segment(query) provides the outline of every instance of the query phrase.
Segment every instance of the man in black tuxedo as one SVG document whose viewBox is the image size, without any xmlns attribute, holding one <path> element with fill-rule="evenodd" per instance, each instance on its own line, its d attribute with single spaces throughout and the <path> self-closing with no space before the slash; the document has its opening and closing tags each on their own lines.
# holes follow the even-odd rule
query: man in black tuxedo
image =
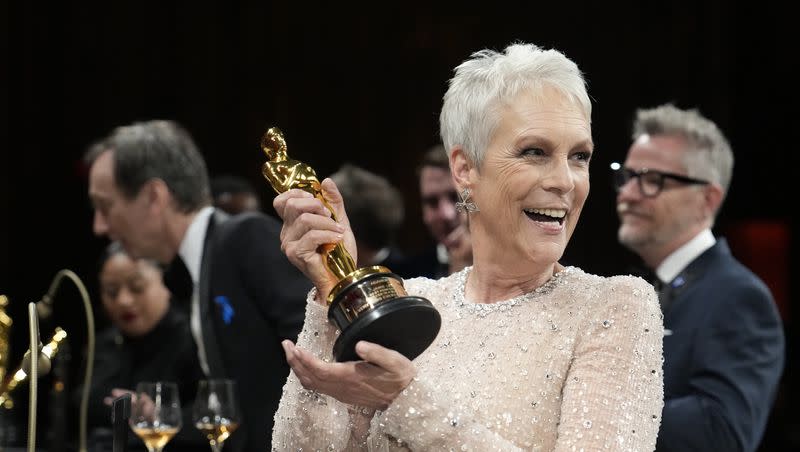
<svg viewBox="0 0 800 452">
<path fill-rule="evenodd" d="M 259 213 L 248 213 L 232 217 L 212 208 L 206 165 L 190 135 L 173 121 L 148 121 L 117 128 L 101 144 L 93 146 L 86 157 L 90 164 L 89 195 L 95 210 L 93 225 L 94 232 L 120 242 L 128 253 L 135 258 L 150 258 L 168 266 L 164 278 L 174 297 L 189 306 L 191 328 L 203 371 L 210 378 L 233 378 L 237 383 L 243 423 L 226 443 L 225 449 L 231 451 L 269 450 L 274 416 L 289 369 L 280 344 L 283 339 L 295 340 L 302 326 L 305 309 L 305 297 L 312 286 L 281 252 L 279 238 L 281 225 L 277 220 Z"/>
<path fill-rule="evenodd" d="M 636 253 L 658 277 L 654 284 L 658 290 L 664 316 L 664 379 L 665 403 L 657 445 L 657 451 L 693 451 L 697 450 L 754 451 L 758 448 L 767 422 L 784 366 L 785 344 L 782 324 L 770 291 L 758 277 L 734 258 L 724 238 L 716 239 L 710 230 L 730 184 L 734 157 L 727 140 L 715 124 L 694 110 L 681 110 L 669 104 L 647 110 L 638 110 L 634 124 L 633 141 L 623 165 L 612 164 L 617 192 L 617 209 L 621 224 L 618 231 L 619 242 Z"/>
</svg>

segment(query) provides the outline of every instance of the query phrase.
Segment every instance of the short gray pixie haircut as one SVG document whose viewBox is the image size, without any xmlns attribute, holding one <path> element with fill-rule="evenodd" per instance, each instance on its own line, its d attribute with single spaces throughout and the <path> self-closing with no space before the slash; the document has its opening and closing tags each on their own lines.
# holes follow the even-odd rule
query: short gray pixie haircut
<svg viewBox="0 0 800 452">
<path fill-rule="evenodd" d="M 669 103 L 650 109 L 637 109 L 632 136 L 634 141 L 644 134 L 651 135 L 668 135 L 684 137 L 689 147 L 684 155 L 683 163 L 688 176 L 717 183 L 722 187 L 723 197 L 727 192 L 731 181 L 734 162 L 734 156 L 729 142 L 714 122 L 706 118 L 696 109 L 682 110 Z"/>
<path fill-rule="evenodd" d="M 480 167 L 491 137 L 499 124 L 499 108 L 525 91 L 541 92 L 545 86 L 557 89 L 582 109 L 588 121 L 591 121 L 591 102 L 587 92 L 585 80 L 577 65 L 558 50 L 545 50 L 533 44 L 513 43 L 502 52 L 486 49 L 473 53 L 470 58 L 456 67 L 454 77 L 450 80 L 440 116 L 440 134 L 447 153 L 457 145 L 461 145 L 473 163 Z"/>
</svg>

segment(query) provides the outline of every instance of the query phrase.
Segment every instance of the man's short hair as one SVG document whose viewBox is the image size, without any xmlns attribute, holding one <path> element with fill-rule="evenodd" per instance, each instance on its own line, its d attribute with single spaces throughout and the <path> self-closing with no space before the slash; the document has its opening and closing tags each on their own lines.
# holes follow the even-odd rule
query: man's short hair
<svg viewBox="0 0 800 452">
<path fill-rule="evenodd" d="M 144 184 L 153 179 L 160 179 L 167 185 L 175 200 L 178 210 L 187 213 L 196 211 L 210 203 L 210 190 L 207 169 L 203 158 L 189 133 L 175 121 L 163 120 L 152 120 L 119 127 L 101 142 L 93 144 L 86 153 L 85 160 L 91 164 L 104 152 L 113 150 L 114 176 L 117 187 L 127 199 L 131 199 L 137 196 Z"/>
<path fill-rule="evenodd" d="M 442 144 L 436 144 L 428 149 L 423 155 L 417 168 L 417 174 L 420 175 L 423 168 L 428 167 L 433 167 L 445 170 L 450 173 L 449 159 L 446 150 Z"/>
</svg>

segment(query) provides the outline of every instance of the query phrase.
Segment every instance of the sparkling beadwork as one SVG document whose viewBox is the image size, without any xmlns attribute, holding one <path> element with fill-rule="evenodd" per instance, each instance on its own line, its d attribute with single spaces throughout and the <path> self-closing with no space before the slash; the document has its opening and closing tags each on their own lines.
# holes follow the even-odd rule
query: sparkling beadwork
<svg viewBox="0 0 800 452">
<path fill-rule="evenodd" d="M 508 300 L 486 304 L 464 299 L 464 290 L 471 268 L 440 280 L 414 279 L 404 281 L 407 293 L 430 299 L 442 316 L 442 329 L 436 342 L 413 361 L 418 374 L 384 412 L 350 408 L 329 396 L 302 389 L 294 373 L 290 374 L 276 419 L 273 441 L 276 450 L 327 450 L 332 443 L 336 450 L 380 450 L 390 452 L 405 450 L 504 450 L 518 448 L 528 450 L 653 450 L 661 416 L 636 413 L 660 413 L 662 407 L 661 356 L 662 327 L 660 313 L 654 291 L 644 290 L 642 279 L 626 277 L 601 278 L 571 267 L 557 273 L 541 288 Z M 309 303 L 304 330 L 297 345 L 324 360 L 332 363 L 331 347 L 338 334 L 327 321 L 325 306 Z M 604 355 L 602 363 L 592 363 L 595 349 Z M 351 430 L 360 434 L 351 438 Z"/>
</svg>

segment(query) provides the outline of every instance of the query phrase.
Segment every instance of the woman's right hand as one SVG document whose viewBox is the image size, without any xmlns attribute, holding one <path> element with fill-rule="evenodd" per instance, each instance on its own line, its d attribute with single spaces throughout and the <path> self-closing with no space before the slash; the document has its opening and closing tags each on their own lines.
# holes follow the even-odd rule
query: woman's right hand
<svg viewBox="0 0 800 452">
<path fill-rule="evenodd" d="M 317 288 L 319 301 L 323 303 L 331 289 L 338 282 L 326 268 L 322 251 L 341 240 L 355 262 L 357 259 L 355 241 L 344 207 L 343 198 L 332 179 L 324 179 L 321 184 L 323 194 L 339 220 L 338 223 L 332 219 L 331 213 L 322 202 L 306 191 L 295 189 L 289 190 L 276 196 L 273 202 L 274 208 L 283 221 L 280 237 L 282 250 L 291 262 L 307 276 Z"/>
</svg>

